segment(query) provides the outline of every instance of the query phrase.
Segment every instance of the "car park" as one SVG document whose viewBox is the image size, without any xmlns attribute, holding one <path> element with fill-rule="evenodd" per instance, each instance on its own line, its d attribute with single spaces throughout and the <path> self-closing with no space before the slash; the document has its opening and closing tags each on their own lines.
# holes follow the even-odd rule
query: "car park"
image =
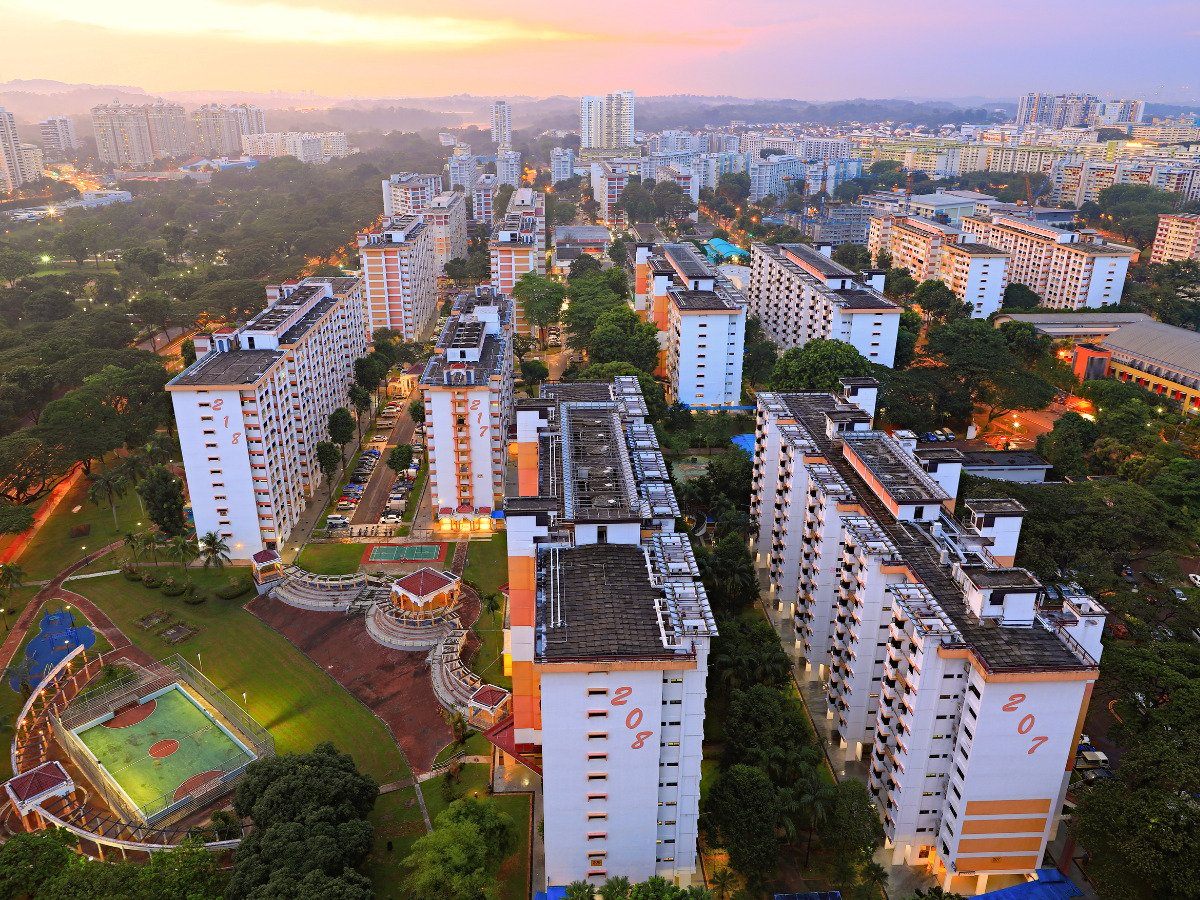
<svg viewBox="0 0 1200 900">
<path fill-rule="evenodd" d="M 1109 761 L 1107 755 L 1100 751 L 1093 748 L 1089 745 L 1083 745 L 1090 748 L 1086 750 L 1081 748 L 1077 755 L 1076 767 L 1080 769 L 1095 768 L 1109 768 Z"/>
<path fill-rule="evenodd" d="M 956 435 L 951 429 L 941 429 L 936 432 L 942 440 L 947 442 L 956 440 Z"/>
</svg>

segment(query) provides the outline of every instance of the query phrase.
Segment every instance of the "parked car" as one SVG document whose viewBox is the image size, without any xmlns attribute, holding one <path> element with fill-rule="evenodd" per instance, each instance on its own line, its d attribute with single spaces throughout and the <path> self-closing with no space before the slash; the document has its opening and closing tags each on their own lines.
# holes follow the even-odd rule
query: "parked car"
<svg viewBox="0 0 1200 900">
<path fill-rule="evenodd" d="M 1162 585 L 1165 579 L 1161 574 L 1154 572 L 1148 572 L 1144 575 L 1149 581 L 1155 585 Z"/>
<path fill-rule="evenodd" d="M 349 521 L 346 516 L 337 514 L 330 514 L 326 520 L 326 526 L 329 528 L 334 528 L 349 526 Z"/>
<path fill-rule="evenodd" d="M 947 428 L 943 429 L 939 429 L 936 433 L 945 441 L 952 441 L 956 440 L 956 434 L 951 430 Z"/>
<path fill-rule="evenodd" d="M 1088 750 L 1081 750 L 1077 755 L 1076 767 L 1081 769 L 1092 768 L 1109 768 L 1109 762 L 1108 757 L 1103 752 L 1093 749 Z"/>
<path fill-rule="evenodd" d="M 1192 573 L 1187 576 L 1189 580 L 1195 587 L 1200 587 L 1200 574 Z"/>
<path fill-rule="evenodd" d="M 340 510 L 347 511 L 354 510 L 356 504 L 352 502 L 342 501 L 337 504 L 336 508 Z"/>
<path fill-rule="evenodd" d="M 1114 777 L 1111 771 L 1105 768 L 1094 768 L 1083 772 L 1081 778 L 1084 783 L 1090 785 L 1102 780 L 1110 779 Z"/>
<path fill-rule="evenodd" d="M 1179 588 L 1171 588 L 1172 595 L 1176 600 L 1181 601 L 1186 601 L 1187 597 L 1185 593 Z"/>
<path fill-rule="evenodd" d="M 925 432 L 921 437 L 924 441 L 931 442 L 937 442 L 938 440 L 937 436 L 931 432 Z"/>
</svg>

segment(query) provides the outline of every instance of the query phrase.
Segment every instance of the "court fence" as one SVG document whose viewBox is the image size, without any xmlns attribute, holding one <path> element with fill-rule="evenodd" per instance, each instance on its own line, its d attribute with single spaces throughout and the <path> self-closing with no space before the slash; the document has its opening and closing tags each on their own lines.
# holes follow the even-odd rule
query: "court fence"
<svg viewBox="0 0 1200 900">
<path fill-rule="evenodd" d="M 79 694 L 59 713 L 50 717 L 51 728 L 60 746 L 111 808 L 125 813 L 135 820 L 154 827 L 179 820 L 206 806 L 235 788 L 250 763 L 259 758 L 275 756 L 274 742 L 269 733 L 197 669 L 177 654 L 159 662 L 144 666 L 126 660 L 121 663 L 128 671 Z M 179 789 L 139 805 L 131 799 L 104 765 L 98 761 L 77 734 L 78 729 L 111 717 L 120 709 L 170 687 L 177 683 L 205 704 L 204 710 L 218 726 L 227 729 L 249 752 L 249 757 L 240 747 L 220 761 L 212 771 L 223 771 L 222 775 L 200 782 L 177 799 Z"/>
</svg>

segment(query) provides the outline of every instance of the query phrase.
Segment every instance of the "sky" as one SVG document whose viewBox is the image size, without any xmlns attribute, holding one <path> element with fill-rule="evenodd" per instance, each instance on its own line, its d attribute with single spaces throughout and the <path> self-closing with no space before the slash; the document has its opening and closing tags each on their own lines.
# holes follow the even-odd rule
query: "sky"
<svg viewBox="0 0 1200 900">
<path fill-rule="evenodd" d="M 1133 96 L 1168 102 L 1200 98 L 1200 4 L 1194 0 L 1012 0 L 996 5 L 943 0 L 819 0 L 521 0 L 442 0 L 107 0 L 0 0 L 0 81 L 23 78 L 140 86 L 152 92 L 193 90 L 308 91 L 327 96 L 391 97 L 473 94 L 577 95 L 629 88 L 642 95 L 681 93 L 826 100 L 859 97 L 1014 97 L 1027 90 L 1083 90 L 1106 96 Z"/>
</svg>

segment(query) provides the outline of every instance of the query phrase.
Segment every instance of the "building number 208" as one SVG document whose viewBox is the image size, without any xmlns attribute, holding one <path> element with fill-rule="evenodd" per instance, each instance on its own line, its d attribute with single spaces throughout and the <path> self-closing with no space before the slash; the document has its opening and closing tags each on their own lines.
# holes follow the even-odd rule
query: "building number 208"
<svg viewBox="0 0 1200 900">
<path fill-rule="evenodd" d="M 636 731 L 643 721 L 644 713 L 640 707 L 633 707 L 626 715 L 625 724 L 628 729 L 635 732 L 634 740 L 631 744 L 631 749 L 642 749 L 645 745 L 645 740 L 653 735 L 653 731 Z M 617 687 L 610 702 L 612 706 L 625 706 L 632 693 L 632 688 L 627 686 Z"/>
</svg>

